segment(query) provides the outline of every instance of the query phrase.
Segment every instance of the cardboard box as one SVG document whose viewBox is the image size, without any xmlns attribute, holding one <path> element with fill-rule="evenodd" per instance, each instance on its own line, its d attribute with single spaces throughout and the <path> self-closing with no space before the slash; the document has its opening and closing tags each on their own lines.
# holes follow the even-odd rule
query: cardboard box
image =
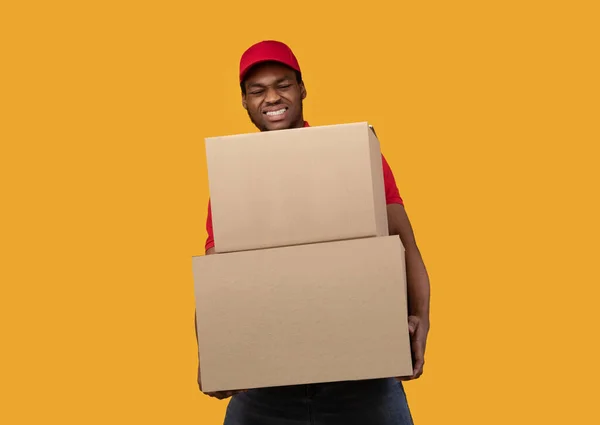
<svg viewBox="0 0 600 425">
<path fill-rule="evenodd" d="M 407 318 L 406 281 L 404 249 L 398 236 L 387 236 L 194 257 L 193 262 L 202 389 L 208 391 L 257 388 L 312 383 L 367 379 L 411 375 L 412 366 Z"/>
<path fill-rule="evenodd" d="M 388 225 L 380 146 L 377 138 L 366 122 L 207 138 L 205 141 L 216 253 L 228 252 L 375 236 L 388 236 Z"/>
</svg>

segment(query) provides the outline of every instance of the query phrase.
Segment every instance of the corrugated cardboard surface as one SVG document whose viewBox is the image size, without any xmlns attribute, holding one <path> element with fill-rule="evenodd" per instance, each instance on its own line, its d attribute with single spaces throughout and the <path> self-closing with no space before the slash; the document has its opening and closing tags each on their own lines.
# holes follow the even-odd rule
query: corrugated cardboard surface
<svg viewBox="0 0 600 425">
<path fill-rule="evenodd" d="M 216 252 L 227 252 L 374 236 L 388 236 L 388 230 L 380 144 L 366 122 L 209 138 L 205 140 Z"/>
<path fill-rule="evenodd" d="M 379 142 L 374 131 L 374 130 L 368 132 L 370 150 L 371 170 L 373 189 L 373 197 L 376 227 L 376 236 L 389 236 L 385 188 L 382 165 L 382 157 Z"/>
<path fill-rule="evenodd" d="M 202 386 L 204 391 L 241 389 L 410 375 L 412 368 L 407 320 L 404 250 L 398 236 L 387 236 L 194 257 L 193 262 Z"/>
</svg>

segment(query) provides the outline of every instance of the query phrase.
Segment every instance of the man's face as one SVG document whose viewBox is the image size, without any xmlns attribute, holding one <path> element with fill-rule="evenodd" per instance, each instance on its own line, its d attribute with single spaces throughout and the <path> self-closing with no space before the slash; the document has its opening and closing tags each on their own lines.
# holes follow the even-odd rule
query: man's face
<svg viewBox="0 0 600 425">
<path fill-rule="evenodd" d="M 246 93 L 242 95 L 242 104 L 247 111 L 251 120 L 260 131 L 267 131 L 303 127 L 304 123 L 302 108 L 302 102 L 306 95 L 304 84 L 297 82 L 296 75 L 293 70 L 283 65 L 275 63 L 264 63 L 253 68 L 244 81 Z"/>
</svg>

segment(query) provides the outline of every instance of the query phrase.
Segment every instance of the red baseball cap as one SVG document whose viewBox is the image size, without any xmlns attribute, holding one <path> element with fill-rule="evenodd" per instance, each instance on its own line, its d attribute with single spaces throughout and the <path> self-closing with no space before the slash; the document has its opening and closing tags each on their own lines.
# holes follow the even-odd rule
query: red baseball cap
<svg viewBox="0 0 600 425">
<path fill-rule="evenodd" d="M 250 69 L 250 68 L 260 63 L 271 61 L 277 62 L 287 66 L 299 72 L 301 72 L 299 64 L 292 50 L 285 44 L 281 42 L 273 40 L 266 40 L 257 43 L 248 48 L 243 54 L 240 61 L 240 72 L 239 76 L 241 83 Z"/>
</svg>

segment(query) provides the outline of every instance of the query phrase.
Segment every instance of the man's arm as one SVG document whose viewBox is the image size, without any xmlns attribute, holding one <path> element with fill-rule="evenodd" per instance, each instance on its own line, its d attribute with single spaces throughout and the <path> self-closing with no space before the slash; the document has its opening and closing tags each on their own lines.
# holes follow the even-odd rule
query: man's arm
<svg viewBox="0 0 600 425">
<path fill-rule="evenodd" d="M 430 286 L 428 274 L 416 242 L 411 223 L 403 205 L 399 204 L 389 204 L 387 207 L 389 231 L 390 235 L 399 235 L 405 249 L 407 280 L 409 326 L 414 366 L 413 375 L 404 379 L 417 379 L 423 372 L 425 348 L 430 325 L 429 317 L 430 299 Z"/>
</svg>

